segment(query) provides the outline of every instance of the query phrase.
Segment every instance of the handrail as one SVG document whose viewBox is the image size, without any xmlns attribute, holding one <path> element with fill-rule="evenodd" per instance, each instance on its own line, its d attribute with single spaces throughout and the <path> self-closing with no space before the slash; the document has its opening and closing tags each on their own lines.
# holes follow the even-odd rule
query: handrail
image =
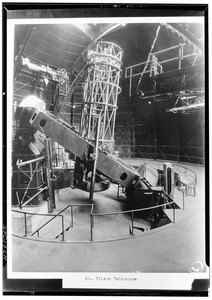
<svg viewBox="0 0 212 300">
<path fill-rule="evenodd" d="M 39 237 L 39 232 L 42 228 L 48 224 L 58 216 L 62 216 L 63 218 L 63 216 L 59 214 L 55 214 L 57 215 L 54 215 L 54 217 L 49 220 L 44 224 L 37 229 L 37 230 L 30 235 L 32 236 L 36 233 L 37 233 Z M 53 215 L 48 215 L 48 216 L 52 216 Z M 62 227 L 64 227 L 63 225 Z"/>
<path fill-rule="evenodd" d="M 54 217 L 48 221 L 36 230 L 32 235 L 32 236 L 41 229 L 45 226 L 56 217 L 59 216 L 60 216 L 60 214 L 70 207 L 77 206 L 90 206 L 94 204 L 72 204 L 67 206 L 56 215 L 54 215 Z M 63 230 L 61 233 L 61 234 L 64 233 L 64 227 Z"/>
<path fill-rule="evenodd" d="M 146 167 L 146 171 L 148 171 L 153 175 L 156 177 L 161 177 L 164 175 L 162 174 L 157 174 L 155 170 L 155 174 L 153 170 L 148 167 Z"/>
<path fill-rule="evenodd" d="M 25 236 L 27 236 L 27 224 L 26 215 L 35 215 L 46 216 L 51 217 L 49 216 L 54 216 L 53 218 L 48 221 L 45 225 L 50 222 L 54 219 L 59 216 L 60 217 L 62 217 L 62 231 L 64 228 L 64 217 L 61 215 L 57 214 L 53 214 L 49 215 L 49 214 L 38 213 L 34 213 L 22 211 L 12 210 L 14 212 L 20 213 L 24 214 L 25 228 Z M 30 235 L 33 236 L 37 231 L 38 233 L 38 237 L 39 235 L 39 230 L 44 226 L 42 226 L 32 234 Z M 62 236 L 62 241 L 64 241 L 64 233 Z"/>
<path fill-rule="evenodd" d="M 73 227 L 73 207 L 76 206 L 91 206 L 93 209 L 93 204 L 71 204 L 67 206 L 61 211 L 59 213 L 63 212 L 70 207 L 71 207 L 71 220 L 70 227 Z M 62 231 L 58 236 L 62 234 L 64 234 L 65 229 L 63 229 L 63 233 Z"/>
<path fill-rule="evenodd" d="M 180 61 L 185 58 L 189 58 L 195 55 L 196 55 L 196 53 L 192 53 L 182 57 L 183 58 L 175 57 L 161 61 L 157 62 L 157 65 L 161 68 L 162 68 L 162 64 L 168 63 L 174 61 Z M 152 61 L 150 60 L 145 62 L 144 62 L 131 66 L 125 68 L 125 78 L 130 78 L 135 77 L 141 74 L 141 72 L 139 72 L 132 74 L 132 71 L 129 76 L 127 71 L 130 70 L 130 72 L 133 68 L 141 66 L 146 63 L 148 62 L 148 63 Z M 151 71 L 152 70 L 148 70 L 143 73 L 150 73 Z M 176 70 L 180 69 L 178 68 L 179 69 L 174 69 Z M 159 73 L 161 74 L 164 72 Z"/>
<path fill-rule="evenodd" d="M 155 208 L 161 207 L 165 205 L 165 206 L 168 205 L 173 204 L 176 202 L 166 194 L 164 193 L 166 196 L 172 200 L 171 202 L 162 204 L 156 206 L 148 207 L 140 209 L 130 210 L 115 212 L 104 213 L 94 214 L 92 212 L 92 216 L 101 216 L 108 215 L 117 214 L 115 215 L 119 214 L 132 213 L 142 211 L 149 210 Z"/>
<path fill-rule="evenodd" d="M 147 61 L 132 65 L 125 68 L 125 78 L 129 78 L 130 82 L 129 83 L 129 94 L 130 98 L 132 96 L 131 91 L 132 93 L 132 81 L 133 77 L 141 76 L 145 73 L 150 73 L 149 77 L 155 76 L 160 75 L 164 73 L 169 72 L 169 70 L 164 70 L 165 66 L 165 64 L 172 62 L 177 62 L 178 66 L 172 66 L 172 71 L 182 70 L 182 61 L 185 61 L 185 59 L 194 57 L 192 64 L 193 67 L 195 64 L 197 56 L 198 58 L 198 53 L 196 52 L 192 52 L 194 53 L 184 55 L 184 47 L 188 44 L 184 43 L 184 44 L 180 44 L 172 47 L 170 47 L 154 53 L 148 56 Z M 170 50 L 174 50 L 175 49 L 179 49 L 178 54 L 173 51 L 173 56 L 174 57 L 163 60 L 162 56 L 160 61 L 158 56 L 157 55 L 162 53 L 169 52 L 170 54 Z M 188 66 L 191 63 L 187 63 Z"/>
<path fill-rule="evenodd" d="M 152 56 L 154 56 L 162 53 L 171 51 L 175 49 L 181 49 L 188 44 L 184 43 L 183 44 L 179 44 L 162 50 L 158 51 L 152 53 Z M 177 60 L 194 56 L 198 54 L 196 52 L 185 55 L 182 55 L 182 57 L 176 56 L 173 58 L 162 61 L 159 61 L 158 64 L 160 63 L 160 64 L 165 62 L 170 61 L 174 59 Z M 125 68 L 125 75 L 126 77 L 127 76 L 126 71 L 133 68 L 140 66 L 148 62 L 148 63 L 152 61 L 152 59 L 149 59 L 149 60 L 132 65 Z"/>
<path fill-rule="evenodd" d="M 172 165 L 177 167 L 176 170 L 177 168 L 185 170 L 185 172 L 182 172 L 189 176 L 195 180 L 195 184 L 197 181 L 197 177 L 196 173 L 192 170 L 186 167 L 181 166 L 176 164 L 172 164 Z M 187 173 L 188 170 L 189 172 L 193 173 L 193 177 L 191 174 Z"/>
<path fill-rule="evenodd" d="M 18 167 L 21 167 L 35 162 L 40 161 L 46 158 L 43 156 L 41 156 L 41 157 L 26 161 L 22 162 L 19 162 L 19 159 L 16 164 Z"/>
<path fill-rule="evenodd" d="M 163 192 L 164 195 L 168 197 L 168 198 L 172 200 L 171 202 L 165 203 L 155 206 L 139 209 L 123 211 L 119 212 L 104 213 L 98 214 L 94 214 L 93 211 L 93 207 L 90 215 L 91 221 L 91 241 L 93 241 L 93 233 L 94 221 L 94 217 L 99 216 L 111 215 L 113 214 L 117 215 L 122 214 L 131 213 L 131 231 L 130 235 L 133 236 L 134 234 L 134 228 L 133 221 L 134 223 L 134 218 L 133 214 L 136 212 L 148 210 L 152 209 L 166 206 L 171 204 L 175 204 L 175 200 L 174 202 L 172 198 L 171 198 L 165 193 Z M 175 223 L 175 205 L 173 208 L 173 223 Z"/>
<path fill-rule="evenodd" d="M 151 54 L 153 55 L 157 55 L 171 50 L 179 48 L 179 45 L 179 44 L 174 46 L 158 51 L 157 51 Z M 186 46 L 186 43 L 182 44 L 180 44 L 180 46 Z"/>
<path fill-rule="evenodd" d="M 189 171 L 195 175 L 197 174 L 192 170 L 190 168 L 179 166 L 181 165 L 173 164 L 174 165 L 180 168 L 181 168 L 185 169 Z"/>
<path fill-rule="evenodd" d="M 64 235 L 65 230 L 64 227 L 64 216 L 60 214 L 70 207 L 72 208 L 71 211 L 71 223 L 70 227 L 73 227 L 73 207 L 76 206 L 89 206 L 91 207 L 90 216 L 90 228 L 91 236 L 90 241 L 93 241 L 93 233 L 94 221 L 94 217 L 109 215 L 113 215 L 113 214 L 117 215 L 122 214 L 131 213 L 132 230 L 132 234 L 130 235 L 134 235 L 133 232 L 133 214 L 137 212 L 150 210 L 151 209 L 155 209 L 161 207 L 165 207 L 168 205 L 175 204 L 175 201 L 167 194 L 163 191 L 159 192 L 168 198 L 169 202 L 165 203 L 158 205 L 139 209 L 129 210 L 116 212 L 102 213 L 93 213 L 94 208 L 94 204 L 71 204 L 67 206 L 57 214 L 50 214 L 52 215 L 47 214 L 35 213 L 27 212 L 12 210 L 12 211 L 24 214 L 25 224 L 25 236 L 27 236 L 27 223 L 26 216 L 27 214 L 32 215 L 36 215 L 49 216 L 47 217 L 54 216 L 51 219 L 41 226 L 34 232 L 30 235 L 32 236 L 37 232 L 39 237 L 39 231 L 50 222 L 57 217 L 62 217 L 62 231 L 58 236 L 62 234 L 62 241 L 64 241 L 65 240 Z M 173 208 L 173 223 L 175 223 L 175 205 Z"/>
</svg>

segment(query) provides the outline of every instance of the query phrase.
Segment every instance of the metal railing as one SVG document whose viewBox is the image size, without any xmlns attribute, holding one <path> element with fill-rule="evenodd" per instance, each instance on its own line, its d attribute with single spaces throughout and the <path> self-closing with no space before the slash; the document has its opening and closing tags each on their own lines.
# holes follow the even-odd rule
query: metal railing
<svg viewBox="0 0 212 300">
<path fill-rule="evenodd" d="M 168 205 L 173 211 L 173 219 L 172 223 L 176 223 L 175 208 L 175 201 L 168 195 L 163 191 L 160 191 L 160 193 L 163 197 L 164 203 L 154 206 L 138 209 L 130 210 L 115 212 L 99 213 L 95 213 L 93 212 L 94 208 L 94 204 L 73 204 L 69 205 L 62 210 L 57 214 L 53 214 L 49 215 L 50 214 L 33 213 L 13 210 L 11 211 L 24 214 L 24 228 L 25 233 L 24 236 L 26 237 L 28 233 L 27 226 L 27 215 L 35 215 L 53 217 L 37 229 L 31 234 L 31 236 L 35 235 L 37 232 L 37 236 L 39 237 L 39 233 L 41 229 L 42 229 L 48 224 L 58 217 L 61 217 L 61 226 L 62 230 L 61 231 L 57 236 L 63 235 L 61 241 L 65 241 L 65 231 L 68 229 L 65 229 L 64 222 L 64 215 L 60 214 L 70 207 L 71 207 L 71 214 L 70 227 L 74 228 L 74 213 L 73 208 L 76 207 L 84 206 L 88 206 L 91 208 L 89 216 L 90 224 L 90 241 L 94 241 L 94 230 L 93 232 L 95 225 L 95 217 L 98 217 L 112 215 L 119 215 L 130 214 L 131 218 L 130 217 L 131 223 L 131 231 L 130 235 L 134 237 L 134 221 L 135 213 L 140 212 L 161 208 L 165 209 Z M 184 202 L 184 193 L 183 195 L 183 204 Z M 184 208 L 184 203 L 183 206 Z"/>
<path fill-rule="evenodd" d="M 107 216 L 112 215 L 116 215 L 131 214 L 131 228 L 132 228 L 131 232 L 131 236 L 134 236 L 134 214 L 137 212 L 145 211 L 155 209 L 161 207 L 165 208 L 167 206 L 173 205 L 173 219 L 172 223 L 175 223 L 176 219 L 175 214 L 175 203 L 172 198 L 167 195 L 164 191 L 161 192 L 159 192 L 165 196 L 164 198 L 164 203 L 162 204 L 150 207 L 143 208 L 139 209 L 122 211 L 116 212 L 99 213 L 97 214 L 93 213 L 93 207 L 92 207 L 90 216 L 91 220 L 90 225 L 91 223 L 91 241 L 93 241 L 93 229 L 95 226 L 95 217 Z M 165 200 L 169 199 L 167 200 L 169 201 L 165 203 Z M 165 197 L 168 198 L 166 199 L 165 198 Z"/>
<path fill-rule="evenodd" d="M 61 211 L 60 212 L 59 214 L 63 212 L 69 208 L 70 206 L 71 208 L 71 216 L 70 227 L 73 228 L 74 226 L 74 212 L 73 208 L 76 207 L 91 207 L 91 212 L 93 208 L 93 204 L 71 204 L 67 206 Z M 57 237 L 62 234 L 64 235 L 64 233 L 67 229 L 65 229 L 64 227 L 63 232 L 60 233 Z M 90 221 L 91 223 L 91 218 L 90 217 Z M 92 237 L 91 235 L 91 239 L 92 241 Z M 90 223 L 90 228 L 91 226 L 91 225 Z M 91 234 L 92 236 L 92 233 Z"/>
<path fill-rule="evenodd" d="M 74 220 L 73 215 L 74 215 L 73 211 L 73 207 L 82 206 L 91 206 L 94 204 L 72 204 L 67 206 L 56 215 L 54 215 L 54 217 L 41 226 L 34 232 L 30 235 L 32 236 L 36 233 L 37 233 L 39 237 L 39 231 L 54 219 L 58 216 L 62 216 L 64 220 L 64 216 L 60 214 L 62 213 L 70 207 L 71 207 L 71 218 L 70 227 L 73 227 L 73 218 Z M 57 236 L 57 237 L 61 235 L 62 235 L 62 241 L 66 240 L 65 239 L 64 233 L 66 229 L 65 230 L 64 223 L 63 221 L 62 230 Z"/>
<path fill-rule="evenodd" d="M 64 216 L 59 214 L 50 214 L 52 215 L 46 214 L 25 212 L 23 211 L 11 210 L 16 213 L 20 213 L 24 214 L 24 232 L 25 230 L 24 236 L 26 237 L 28 233 L 27 226 L 27 215 L 34 215 L 51 217 L 53 216 L 53 218 L 52 218 L 43 225 L 33 233 L 30 235 L 33 236 L 36 232 L 38 235 L 39 238 L 39 233 L 40 229 L 41 229 L 46 225 L 51 222 L 51 221 L 57 217 L 61 217 L 62 218 L 61 225 L 63 234 L 62 235 L 62 241 L 64 241 Z"/>
<path fill-rule="evenodd" d="M 183 167 L 176 164 L 173 164 L 174 171 L 175 170 L 179 171 L 179 174 L 184 174 L 187 179 L 191 179 L 190 180 L 195 182 L 196 184 L 197 182 L 197 174 L 192 170 L 186 167 Z"/>
<path fill-rule="evenodd" d="M 129 95 L 131 98 L 132 94 L 132 78 L 138 76 L 149 73 L 149 76 L 157 75 L 162 74 L 168 70 L 164 70 L 164 65 L 171 62 L 177 62 L 177 69 L 176 67 L 172 68 L 173 71 L 182 69 L 182 61 L 185 59 L 192 58 L 192 62 L 191 65 L 193 66 L 195 65 L 198 54 L 197 52 L 190 53 L 188 54 L 184 54 L 184 48 L 189 45 L 185 43 L 183 44 L 175 45 L 175 46 L 164 49 L 160 51 L 155 52 L 151 54 L 151 58 L 147 61 L 136 64 L 130 66 L 125 68 L 125 78 L 129 78 L 130 81 L 129 86 Z M 157 56 L 163 54 L 167 56 L 170 55 L 170 51 L 172 51 L 173 55 L 174 56 L 166 59 L 160 60 L 159 60 Z M 149 66 L 147 70 L 144 70 L 144 66 L 148 63 Z M 175 54 L 174 50 L 178 50 L 178 53 Z"/>
<path fill-rule="evenodd" d="M 158 174 L 156 170 L 152 170 L 151 168 L 147 167 L 146 168 L 146 174 L 148 172 L 152 174 L 153 176 L 158 178 L 158 180 L 162 178 L 163 178 L 164 175 L 162 174 Z M 147 178 L 147 175 L 146 176 Z"/>
<path fill-rule="evenodd" d="M 196 196 L 196 190 L 197 178 L 197 174 L 192 170 L 186 167 L 178 166 L 180 165 L 173 164 L 173 172 L 177 173 L 179 175 L 183 175 L 183 177 L 189 182 L 184 182 L 182 177 L 178 179 L 179 184 L 183 186 L 185 186 L 186 192 L 186 197 L 188 194 L 189 187 L 192 187 L 194 193 L 189 195 Z"/>
<path fill-rule="evenodd" d="M 186 44 L 180 44 L 169 48 L 163 49 L 163 50 L 152 53 L 151 58 L 148 62 L 148 63 L 156 63 L 159 68 L 159 72 L 157 72 L 157 74 L 161 74 L 164 72 L 162 64 L 168 63 L 173 61 L 177 61 L 178 63 L 178 69 L 181 69 L 182 65 L 181 66 L 181 61 L 186 58 L 190 58 L 195 56 L 194 60 L 194 62 L 197 55 L 198 57 L 198 53 L 193 53 L 185 55 L 184 55 L 183 51 Z M 125 68 L 125 78 L 129 78 L 133 77 L 138 76 L 143 72 L 141 71 L 133 74 L 133 69 L 140 67 L 146 64 L 147 62 L 145 62 L 147 61 L 136 64 L 135 64 Z M 178 55 L 174 56 L 174 57 L 159 61 L 154 59 L 156 55 L 169 52 L 175 50 L 175 49 L 179 49 Z M 150 64 L 150 69 L 144 72 L 145 73 L 150 73 L 151 75 L 152 71 L 151 68 L 152 66 Z"/>
</svg>

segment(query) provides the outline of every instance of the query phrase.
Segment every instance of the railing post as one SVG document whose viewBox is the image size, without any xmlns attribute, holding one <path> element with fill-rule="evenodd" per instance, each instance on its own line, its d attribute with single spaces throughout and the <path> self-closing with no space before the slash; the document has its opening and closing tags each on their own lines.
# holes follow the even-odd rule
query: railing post
<svg viewBox="0 0 212 300">
<path fill-rule="evenodd" d="M 37 232 L 37 237 L 39 237 L 39 229 Z"/>
<path fill-rule="evenodd" d="M 131 235 L 134 236 L 134 230 L 133 217 L 133 211 L 131 211 L 131 218 L 132 226 L 132 230 Z"/>
<path fill-rule="evenodd" d="M 186 198 L 188 195 L 188 187 L 187 183 L 184 185 L 185 187 Z"/>
<path fill-rule="evenodd" d="M 90 192 L 89 200 L 92 201 L 93 201 L 94 187 L 95 184 L 96 170 L 98 155 L 99 141 L 100 133 L 101 117 L 99 116 L 96 117 L 97 122 L 97 126 L 95 136 L 95 140 L 93 152 L 93 156 L 94 160 L 93 159 L 92 173 L 91 177 Z"/>
<path fill-rule="evenodd" d="M 183 195 L 183 211 L 185 208 L 185 202 L 184 195 L 184 191 L 182 191 Z"/>
<path fill-rule="evenodd" d="M 196 196 L 196 188 L 197 180 L 197 176 L 195 172 L 194 179 L 195 177 L 194 188 L 194 196 Z"/>
<path fill-rule="evenodd" d="M 24 211 L 24 217 L 25 231 L 25 235 L 24 235 L 26 238 L 27 234 L 27 223 L 26 214 Z"/>
<path fill-rule="evenodd" d="M 64 235 L 64 218 L 61 214 L 62 220 L 62 240 L 60 241 L 64 241 L 65 240 Z"/>
<path fill-rule="evenodd" d="M 196 184 L 194 184 L 194 189 L 193 187 L 194 194 L 194 198 L 196 195 Z"/>
<path fill-rule="evenodd" d="M 17 177 L 18 181 L 17 179 L 18 183 L 18 190 L 19 204 L 19 208 L 22 209 L 22 201 L 21 196 L 20 181 L 20 175 L 19 168 L 17 165 Z"/>
<path fill-rule="evenodd" d="M 96 227 L 94 225 L 94 217 L 92 213 L 92 227 Z"/>
<path fill-rule="evenodd" d="M 73 206 L 71 204 L 71 222 L 70 226 L 73 227 Z"/>
<path fill-rule="evenodd" d="M 173 210 L 173 223 L 175 223 L 175 203 L 173 203 L 173 207 L 174 205 Z"/>
<path fill-rule="evenodd" d="M 90 241 L 93 241 L 93 216 L 94 215 L 90 214 L 90 222 L 91 236 Z"/>
<path fill-rule="evenodd" d="M 163 206 L 164 204 L 163 209 L 166 209 L 167 205 L 166 204 L 165 195 L 163 191 L 161 194 L 161 196 L 163 200 Z"/>
</svg>

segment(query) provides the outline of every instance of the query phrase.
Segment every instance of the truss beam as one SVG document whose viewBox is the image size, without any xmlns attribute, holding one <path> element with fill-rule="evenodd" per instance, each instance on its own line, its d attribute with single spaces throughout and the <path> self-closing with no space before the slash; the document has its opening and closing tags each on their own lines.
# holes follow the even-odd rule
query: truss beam
<svg viewBox="0 0 212 300">
<path fill-rule="evenodd" d="M 87 60 L 84 90 L 80 131 L 80 135 L 89 141 L 94 143 L 97 121 L 97 117 L 100 117 L 101 121 L 101 126 L 99 134 L 99 141 L 103 146 L 107 146 L 110 152 L 114 152 L 114 134 L 117 105 L 117 98 L 121 90 L 119 83 L 122 61 L 121 61 L 123 52 L 120 47 L 112 43 L 104 42 L 98 42 L 90 47 L 87 52 Z"/>
</svg>

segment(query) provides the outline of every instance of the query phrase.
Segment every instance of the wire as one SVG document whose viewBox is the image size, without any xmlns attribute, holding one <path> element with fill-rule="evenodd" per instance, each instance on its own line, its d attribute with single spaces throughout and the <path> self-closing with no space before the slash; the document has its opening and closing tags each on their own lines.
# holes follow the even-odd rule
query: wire
<svg viewBox="0 0 212 300">
<path fill-rule="evenodd" d="M 13 92 L 13 94 L 24 87 L 31 84 L 34 80 L 35 81 L 34 77 L 33 79 L 20 87 Z"/>
</svg>

